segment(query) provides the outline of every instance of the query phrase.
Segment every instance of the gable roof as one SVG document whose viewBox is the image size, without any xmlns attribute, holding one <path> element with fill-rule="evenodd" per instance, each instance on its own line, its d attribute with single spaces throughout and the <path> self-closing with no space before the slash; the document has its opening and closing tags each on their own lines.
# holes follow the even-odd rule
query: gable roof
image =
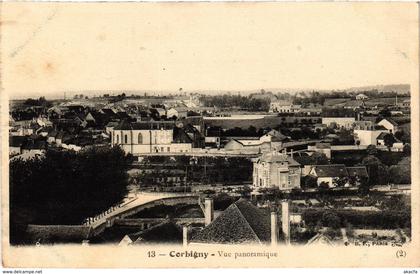
<svg viewBox="0 0 420 274">
<path fill-rule="evenodd" d="M 345 165 L 341 164 L 336 164 L 338 165 L 317 165 L 312 168 L 315 170 L 317 177 L 347 177 L 348 175 L 347 169 L 346 169 Z"/>
<path fill-rule="evenodd" d="M 193 236 L 191 242 L 226 244 L 255 243 L 268 242 L 270 239 L 270 217 L 267 211 L 258 208 L 244 199 L 240 199 L 231 205 L 216 218 L 213 222 Z"/>
<path fill-rule="evenodd" d="M 392 119 L 390 118 L 385 118 L 382 120 L 381 121 L 385 120 L 392 124 L 394 126 L 398 126 L 398 123 Z"/>
<path fill-rule="evenodd" d="M 306 245 L 317 245 L 321 244 L 322 245 L 326 245 L 330 246 L 334 245 L 332 240 L 331 239 L 331 238 L 326 235 L 322 233 L 319 233 L 317 234 L 309 240 L 308 241 Z"/>
</svg>

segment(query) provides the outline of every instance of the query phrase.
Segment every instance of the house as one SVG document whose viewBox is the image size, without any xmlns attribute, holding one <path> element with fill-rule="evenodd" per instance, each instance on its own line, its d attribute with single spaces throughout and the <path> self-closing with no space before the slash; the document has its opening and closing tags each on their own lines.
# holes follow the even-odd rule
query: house
<svg viewBox="0 0 420 274">
<path fill-rule="evenodd" d="M 320 184 L 327 184 L 329 188 L 334 187 L 335 187 L 338 180 L 349 176 L 346 168 L 345 165 L 341 164 L 338 164 L 334 165 L 317 165 L 313 166 L 309 174 L 317 178 L 318 187 L 322 185 Z"/>
<path fill-rule="evenodd" d="M 394 133 L 398 131 L 398 123 L 393 120 L 394 119 L 389 118 L 385 118 L 378 122 L 377 124 L 386 128 L 390 133 Z"/>
<path fill-rule="evenodd" d="M 165 221 L 142 231 L 135 233 L 125 235 L 123 239 L 119 243 L 120 246 L 132 245 L 147 244 L 182 244 L 183 240 L 182 227 L 175 223 L 171 221 Z"/>
<path fill-rule="evenodd" d="M 356 129 L 353 131 L 355 140 L 359 142 L 360 145 L 364 146 L 373 145 L 377 145 L 378 143 L 378 137 L 388 133 L 388 131 L 384 128 L 383 127 L 376 129 L 377 127 L 373 129 Z"/>
<path fill-rule="evenodd" d="M 361 93 L 361 94 L 356 95 L 356 100 L 367 100 L 370 98 L 366 95 Z"/>
<path fill-rule="evenodd" d="M 290 156 L 285 153 L 281 153 L 277 151 L 273 151 L 268 153 L 265 153 L 254 162 L 253 167 L 253 186 L 257 188 L 262 188 L 275 187 L 283 190 L 296 188 L 300 188 L 300 183 L 301 171 L 300 164 L 297 162 Z"/>
<path fill-rule="evenodd" d="M 333 241 L 330 237 L 323 233 L 317 233 L 315 236 L 308 240 L 308 241 L 306 244 L 306 246 L 312 246 L 310 245 L 319 246 L 319 245 L 326 246 L 333 246 L 335 245 Z"/>
<path fill-rule="evenodd" d="M 24 136 L 9 136 L 9 155 L 14 155 L 21 154 L 22 152 L 21 147 L 22 149 L 22 146 L 26 140 L 27 138 Z"/>
<path fill-rule="evenodd" d="M 214 220 L 208 225 L 191 237 L 190 244 L 266 244 L 271 242 L 271 227 L 270 214 L 268 210 L 261 209 L 253 205 L 245 199 L 240 199 L 232 204 L 225 210 Z"/>
<path fill-rule="evenodd" d="M 189 108 L 183 107 L 171 107 L 173 108 L 169 108 L 166 112 L 166 116 L 169 118 L 175 117 L 179 119 L 187 117 L 188 109 Z"/>
<path fill-rule="evenodd" d="M 299 113 L 304 114 L 308 116 L 316 116 L 321 114 L 322 112 L 322 106 L 318 104 L 312 104 L 313 103 L 303 106 L 299 109 Z"/>
<path fill-rule="evenodd" d="M 296 110 L 293 108 L 293 104 L 291 101 L 283 100 L 274 100 L 276 101 L 272 101 L 270 104 L 269 112 L 288 113 L 293 113 L 293 110 Z"/>
<path fill-rule="evenodd" d="M 192 142 L 174 142 L 174 131 L 179 131 L 175 127 L 174 121 L 144 122 L 131 122 L 123 121 L 112 130 L 111 141 L 112 146 L 120 146 L 125 151 L 134 155 L 146 153 L 157 153 L 190 152 L 192 149 Z"/>
</svg>

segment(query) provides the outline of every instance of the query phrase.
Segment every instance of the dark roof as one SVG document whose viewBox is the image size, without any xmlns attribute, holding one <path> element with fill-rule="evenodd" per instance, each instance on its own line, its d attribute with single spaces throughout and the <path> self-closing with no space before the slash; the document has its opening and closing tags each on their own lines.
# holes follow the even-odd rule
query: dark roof
<svg viewBox="0 0 420 274">
<path fill-rule="evenodd" d="M 43 243 L 82 243 L 82 241 L 88 239 L 90 235 L 91 229 L 89 226 L 71 225 L 28 225 L 26 231 L 25 235 L 29 243 L 34 243 L 38 242 Z"/>
<path fill-rule="evenodd" d="M 392 124 L 392 125 L 397 126 L 398 126 L 398 123 L 392 119 L 390 118 L 384 118 L 384 120 L 386 120 Z"/>
<path fill-rule="evenodd" d="M 376 139 L 379 140 L 383 140 L 385 136 L 389 134 L 390 133 L 383 132 L 381 133 L 380 133 Z"/>
<path fill-rule="evenodd" d="M 310 156 L 306 155 L 296 155 L 295 157 L 294 155 L 294 160 L 300 164 L 302 166 L 307 165 L 311 165 L 315 162 L 314 161 Z"/>
<path fill-rule="evenodd" d="M 338 165 L 320 165 L 314 166 L 314 168 L 318 177 L 347 177 L 348 175 L 345 165 L 341 164 L 336 164 Z"/>
<path fill-rule="evenodd" d="M 173 142 L 176 143 L 192 143 L 193 141 L 190 137 L 184 130 L 183 128 L 174 127 L 173 130 Z"/>
<path fill-rule="evenodd" d="M 135 234 L 127 235 L 132 239 L 136 239 L 133 244 L 152 243 L 182 243 L 183 237 L 182 232 L 182 228 L 178 225 L 171 221 L 167 221 Z"/>
<path fill-rule="evenodd" d="M 350 177 L 357 177 L 355 176 L 362 177 L 368 177 L 368 174 L 365 166 L 358 166 L 356 167 L 348 167 L 346 168 L 348 173 Z"/>
<path fill-rule="evenodd" d="M 155 121 L 135 122 L 130 122 L 124 121 L 114 128 L 114 130 L 138 130 L 159 129 L 173 129 L 175 125 L 173 121 Z"/>
<path fill-rule="evenodd" d="M 21 147 L 26 140 L 28 138 L 25 136 L 10 136 L 9 139 L 9 147 Z"/>
<path fill-rule="evenodd" d="M 231 205 L 216 218 L 213 222 L 193 236 L 192 242 L 212 243 L 223 244 L 255 243 L 266 242 L 270 242 L 270 216 L 268 212 L 258 208 L 246 200 L 245 199 L 241 199 Z"/>
</svg>

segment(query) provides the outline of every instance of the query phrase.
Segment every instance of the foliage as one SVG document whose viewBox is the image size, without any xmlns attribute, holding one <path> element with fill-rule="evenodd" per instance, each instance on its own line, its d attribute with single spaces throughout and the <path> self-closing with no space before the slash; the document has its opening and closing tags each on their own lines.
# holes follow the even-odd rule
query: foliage
<svg viewBox="0 0 420 274">
<path fill-rule="evenodd" d="M 341 220 L 339 216 L 334 212 L 330 211 L 326 211 L 322 216 L 321 221 L 322 225 L 326 227 L 330 227 L 336 229 L 340 228 L 341 224 Z"/>
<path fill-rule="evenodd" d="M 411 184 L 411 158 L 409 157 L 405 157 L 396 165 L 392 165 L 389 170 L 390 182 L 394 184 Z"/>
<path fill-rule="evenodd" d="M 361 228 L 369 228 L 388 229 L 403 228 L 410 227 L 411 223 L 411 215 L 410 211 L 404 210 L 402 211 L 398 210 L 376 211 L 367 211 L 345 210 L 334 210 L 334 213 L 340 218 L 341 222 L 341 226 L 345 226 L 346 224 L 350 224 L 354 227 Z M 309 209 L 304 211 L 302 217 L 307 225 L 316 225 L 318 221 L 322 218 L 325 213 L 325 209 Z"/>
<path fill-rule="evenodd" d="M 86 217 L 93 216 L 107 209 L 111 206 L 121 201 L 126 196 L 127 175 L 126 171 L 131 159 L 118 147 L 112 148 L 91 148 L 80 152 L 48 150 L 45 156 L 27 160 L 16 159 L 10 162 L 10 215 L 12 224 L 80 224 Z M 26 216 L 21 216 L 20 212 L 27 212 Z"/>
<path fill-rule="evenodd" d="M 388 172 L 388 167 L 381 162 L 377 157 L 370 155 L 368 155 L 362 160 L 361 165 L 367 166 L 366 167 L 368 172 L 370 185 L 380 185 L 387 184 L 389 179 Z"/>
<path fill-rule="evenodd" d="M 52 103 L 46 100 L 43 96 L 38 99 L 27 98 L 29 99 L 25 100 L 24 105 L 31 106 L 38 106 L 51 107 L 52 105 Z"/>
</svg>

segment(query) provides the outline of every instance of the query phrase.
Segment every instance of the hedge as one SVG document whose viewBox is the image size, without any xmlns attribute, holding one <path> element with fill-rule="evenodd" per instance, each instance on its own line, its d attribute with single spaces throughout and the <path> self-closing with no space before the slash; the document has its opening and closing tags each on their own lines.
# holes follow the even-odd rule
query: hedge
<svg viewBox="0 0 420 274">
<path fill-rule="evenodd" d="M 314 209 L 308 209 L 303 212 L 302 217 L 306 224 L 315 226 L 318 222 L 322 220 L 323 214 L 328 211 L 332 212 L 338 216 L 341 222 L 341 226 L 344 227 L 349 223 L 354 227 L 361 228 L 372 228 L 389 229 L 404 228 L 411 227 L 411 215 L 409 211 L 398 211 L 394 210 L 388 211 L 366 211 L 344 210 L 336 210 Z"/>
</svg>

